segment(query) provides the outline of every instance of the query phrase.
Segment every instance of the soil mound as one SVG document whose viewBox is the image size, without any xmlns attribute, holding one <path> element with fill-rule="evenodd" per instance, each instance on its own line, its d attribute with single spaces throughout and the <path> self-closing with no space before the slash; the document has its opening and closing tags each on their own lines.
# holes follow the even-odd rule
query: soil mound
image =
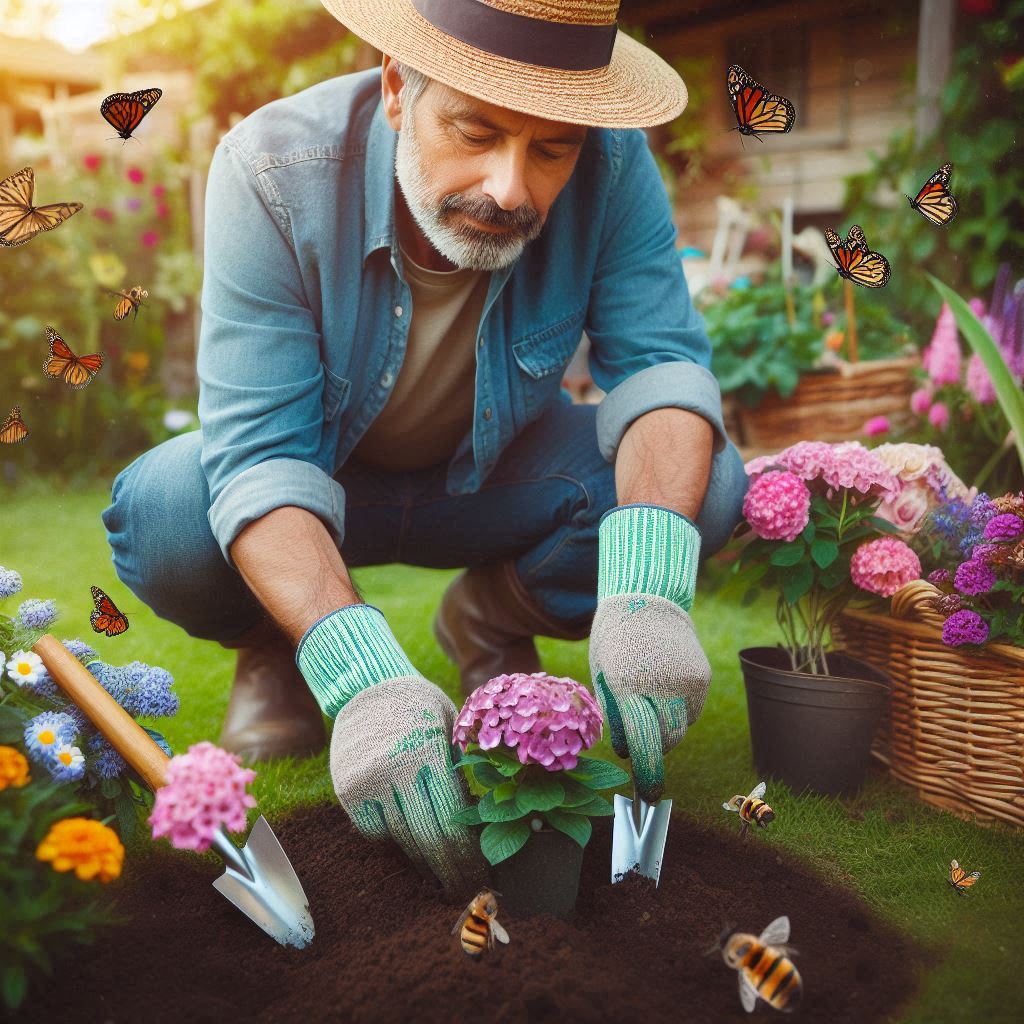
<svg viewBox="0 0 1024 1024">
<path fill-rule="evenodd" d="M 57 968 L 54 980 L 31 993 L 19 1020 L 52 1022 L 57 1019 L 154 1024 L 189 1021 L 517 1022 L 559 1021 L 721 1022 L 750 1020 L 739 1004 L 736 976 L 717 954 L 706 956 L 727 921 L 758 934 L 774 917 L 788 913 L 805 989 L 798 1020 L 858 1024 L 887 1020 L 913 992 L 922 954 L 910 941 L 881 921 L 852 893 L 826 884 L 757 835 L 744 844 L 734 835 L 676 816 L 670 829 L 660 888 L 638 878 L 610 885 L 610 821 L 599 818 L 585 857 L 580 899 L 573 922 L 543 916 L 520 920 L 500 915 L 512 942 L 476 963 L 465 956 L 450 931 L 463 908 L 446 905 L 393 845 L 370 845 L 355 833 L 338 805 L 299 810 L 274 826 L 303 883 L 314 917 L 317 937 L 307 950 L 282 949 L 210 887 L 221 870 L 211 859 L 164 852 L 128 867 L 127 876 L 107 889 L 129 921 Z M 756 1019 L 765 1020 L 776 1012 L 759 1003 Z"/>
</svg>

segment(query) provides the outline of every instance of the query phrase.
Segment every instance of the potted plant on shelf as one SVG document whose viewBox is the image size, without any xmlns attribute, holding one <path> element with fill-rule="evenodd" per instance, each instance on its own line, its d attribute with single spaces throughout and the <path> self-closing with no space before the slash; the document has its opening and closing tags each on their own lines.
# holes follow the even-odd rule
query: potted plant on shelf
<svg viewBox="0 0 1024 1024">
<path fill-rule="evenodd" d="M 776 616 L 785 644 L 742 649 L 740 659 L 747 695 L 754 763 L 759 774 L 777 777 L 795 789 L 834 795 L 850 795 L 861 786 L 877 724 L 889 697 L 890 682 L 884 670 L 849 654 L 829 652 L 831 628 L 853 598 L 870 594 L 888 596 L 921 574 L 919 556 L 898 536 L 899 528 L 878 513 L 897 519 L 903 480 L 881 457 L 858 443 L 801 442 L 775 455 L 754 459 L 746 465 L 751 484 L 743 506 L 745 523 L 738 528 L 739 554 L 733 565 L 737 588 L 748 590 L 745 601 L 766 590 L 776 592 Z M 963 486 L 942 463 L 931 477 L 952 486 Z"/>
<path fill-rule="evenodd" d="M 604 716 L 592 695 L 578 681 L 538 673 L 500 675 L 471 693 L 455 721 L 453 741 L 463 753 L 455 768 L 465 770 L 483 793 L 478 803 L 454 815 L 463 824 L 484 826 L 480 834 L 481 851 L 492 866 L 492 886 L 502 894 L 502 909 L 520 915 L 548 912 L 563 917 L 571 913 L 577 897 L 583 852 L 592 832 L 590 817 L 613 815 L 612 805 L 597 792 L 627 783 L 628 773 L 610 762 L 580 755 L 600 738 Z"/>
</svg>

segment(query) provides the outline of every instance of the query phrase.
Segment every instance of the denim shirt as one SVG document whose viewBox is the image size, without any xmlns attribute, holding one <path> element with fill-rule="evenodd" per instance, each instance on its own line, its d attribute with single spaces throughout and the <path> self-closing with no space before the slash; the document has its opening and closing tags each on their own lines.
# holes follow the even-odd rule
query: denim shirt
<svg viewBox="0 0 1024 1024">
<path fill-rule="evenodd" d="M 209 485 L 211 529 L 225 556 L 241 528 L 279 506 L 296 505 L 319 516 L 340 546 L 344 536 L 344 489 L 333 477 L 387 401 L 403 361 L 413 309 L 399 254 L 394 205 L 396 135 L 383 115 L 380 69 L 337 77 L 262 107 L 234 126 L 221 140 L 213 156 L 207 185 L 202 319 L 198 355 L 203 468 Z M 446 466 L 449 495 L 476 493 L 510 441 L 554 402 L 568 400 L 560 381 L 585 329 L 590 338 L 590 375 L 606 394 L 597 412 L 598 444 L 610 463 L 630 422 L 649 410 L 670 406 L 694 411 L 713 424 L 717 451 L 725 445 L 718 384 L 710 371 L 710 345 L 700 315 L 692 306 L 675 243 L 675 231 L 663 183 L 641 130 L 590 129 L 573 173 L 551 208 L 543 231 L 512 267 L 492 273 L 477 336 L 474 421 Z"/>
</svg>

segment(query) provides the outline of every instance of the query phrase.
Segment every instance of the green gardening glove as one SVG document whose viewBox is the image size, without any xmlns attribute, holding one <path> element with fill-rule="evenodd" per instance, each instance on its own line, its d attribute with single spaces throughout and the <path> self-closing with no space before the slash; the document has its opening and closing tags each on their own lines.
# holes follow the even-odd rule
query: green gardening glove
<svg viewBox="0 0 1024 1024">
<path fill-rule="evenodd" d="M 298 647 L 296 662 L 325 714 L 335 718 L 330 753 L 330 770 L 337 798 L 357 829 L 369 839 L 393 838 L 423 873 L 436 875 L 451 899 L 464 899 L 483 883 L 485 868 L 478 842 L 469 828 L 452 821 L 453 814 L 469 805 L 464 779 L 453 768 L 451 740 L 457 708 L 441 690 L 418 673 L 398 644 L 379 609 L 362 603 L 342 608 L 322 618 L 307 631 Z"/>
<path fill-rule="evenodd" d="M 678 743 L 701 712 L 712 674 L 688 612 L 694 600 L 701 534 L 687 517 L 660 506 L 636 504 L 616 507 L 605 514 L 599 524 L 598 602 L 591 629 L 589 656 L 594 690 L 609 725 L 612 744 L 618 756 L 630 758 L 638 797 L 651 804 L 660 798 L 664 784 L 664 755 Z"/>
</svg>

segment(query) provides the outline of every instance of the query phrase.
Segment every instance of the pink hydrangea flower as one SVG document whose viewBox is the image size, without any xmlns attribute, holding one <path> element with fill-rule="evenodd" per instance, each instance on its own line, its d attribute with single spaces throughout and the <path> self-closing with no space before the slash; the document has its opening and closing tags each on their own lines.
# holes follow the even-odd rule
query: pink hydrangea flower
<svg viewBox="0 0 1024 1024">
<path fill-rule="evenodd" d="M 947 303 L 943 303 L 931 341 L 922 354 L 922 362 L 933 384 L 938 387 L 949 384 L 959 384 L 961 367 L 961 354 L 955 317 Z"/>
<path fill-rule="evenodd" d="M 895 475 L 873 452 L 857 442 L 834 443 L 803 441 L 788 447 L 776 455 L 759 457 L 747 463 L 745 469 L 749 476 L 756 477 L 771 468 L 781 468 L 789 471 L 807 483 L 810 492 L 830 495 L 840 489 L 858 491 L 861 495 L 873 497 L 888 497 L 899 492 L 900 484 Z"/>
<path fill-rule="evenodd" d="M 926 415 L 931 406 L 932 400 L 932 392 L 927 388 L 921 388 L 916 390 L 911 394 L 909 402 L 911 410 L 915 415 L 922 416 Z"/>
<path fill-rule="evenodd" d="M 209 848 L 221 825 L 229 831 L 239 831 L 246 826 L 246 809 L 255 806 L 255 798 L 245 790 L 255 777 L 255 771 L 240 767 L 240 758 L 204 740 L 190 747 L 187 753 L 172 757 L 167 766 L 167 784 L 156 792 L 153 810 L 148 820 L 152 828 L 153 839 L 167 836 L 174 847 L 202 852 Z"/>
<path fill-rule="evenodd" d="M 880 436 L 890 432 L 890 423 L 887 417 L 883 415 L 879 415 L 871 418 L 865 423 L 862 429 L 863 433 L 869 437 Z"/>
<path fill-rule="evenodd" d="M 997 399 L 994 385 L 988 372 L 979 356 L 975 352 L 969 360 L 965 380 L 966 389 L 979 404 L 986 405 L 994 403 Z"/>
<path fill-rule="evenodd" d="M 928 419 L 930 424 L 940 430 L 945 430 L 949 423 L 950 414 L 947 405 L 942 402 L 937 402 L 931 406 L 928 412 Z"/>
<path fill-rule="evenodd" d="M 906 584 L 921 577 L 921 564 L 917 554 L 902 541 L 889 535 L 862 544 L 854 553 L 851 559 L 850 568 L 852 582 L 861 589 L 889 598 Z"/>
<path fill-rule="evenodd" d="M 127 168 L 126 175 L 127 179 L 135 184 L 141 184 L 144 180 L 144 173 L 141 168 L 135 166 Z"/>
<path fill-rule="evenodd" d="M 761 474 L 751 484 L 743 501 L 743 513 L 756 536 L 768 540 L 793 541 L 808 524 L 811 495 L 805 483 L 795 474 L 787 470 Z"/>
<path fill-rule="evenodd" d="M 587 689 L 569 677 L 551 677 L 543 672 L 504 674 L 493 678 L 472 693 L 457 716 L 452 739 L 464 753 L 470 743 L 478 743 L 483 750 L 490 750 L 501 744 L 515 751 L 521 764 L 540 764 L 548 771 L 571 770 L 577 766 L 579 753 L 593 745 L 601 735 L 603 718 L 599 705 Z"/>
</svg>

